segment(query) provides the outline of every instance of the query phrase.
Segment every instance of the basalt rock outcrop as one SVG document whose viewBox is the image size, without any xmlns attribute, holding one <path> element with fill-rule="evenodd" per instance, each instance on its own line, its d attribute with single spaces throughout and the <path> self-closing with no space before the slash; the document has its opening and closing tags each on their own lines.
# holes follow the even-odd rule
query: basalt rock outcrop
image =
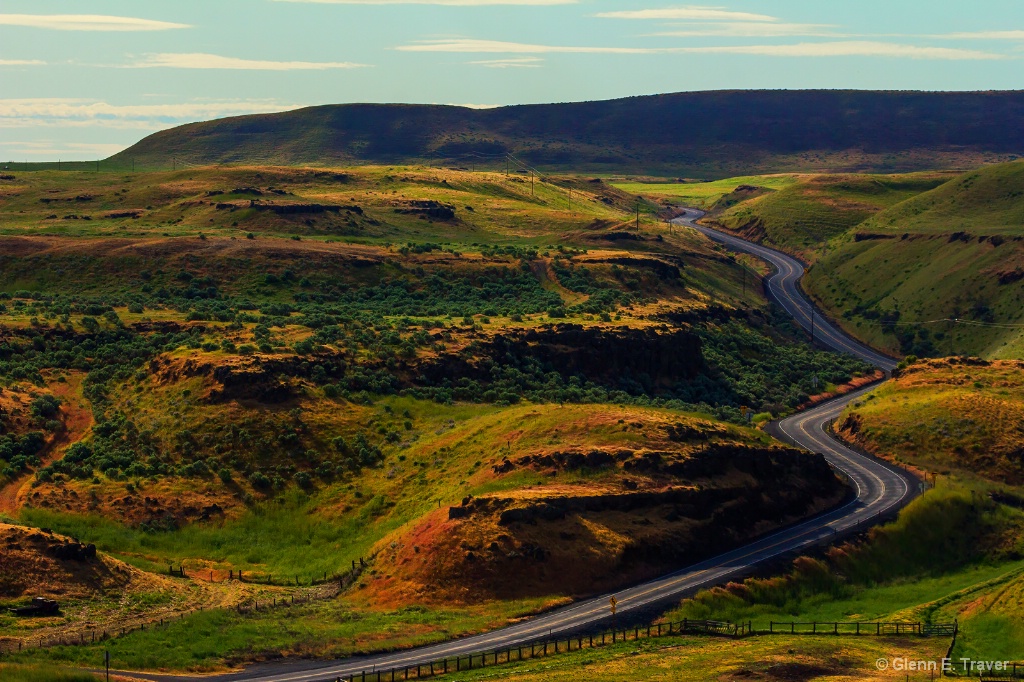
<svg viewBox="0 0 1024 682">
<path fill-rule="evenodd" d="M 565 324 L 549 328 L 510 331 L 473 344 L 471 349 L 457 354 L 444 354 L 417 367 L 418 373 L 432 383 L 467 378 L 484 381 L 489 380 L 493 364 L 522 366 L 529 362 L 539 362 L 546 371 L 553 371 L 565 377 L 581 375 L 592 381 L 613 383 L 626 376 L 655 385 L 671 385 L 694 378 L 706 369 L 700 338 L 686 329 L 664 327 L 640 329 L 616 329 L 586 328 L 579 325 Z"/>
<path fill-rule="evenodd" d="M 467 600 L 495 597 L 516 598 L 549 594 L 552 589 L 571 595 L 591 594 L 687 565 L 733 548 L 786 525 L 839 504 L 850 493 L 821 456 L 782 447 L 762 447 L 725 443 L 713 443 L 689 453 L 619 449 L 540 453 L 504 461 L 494 468 L 508 474 L 518 468 L 619 468 L 624 474 L 617 484 L 554 486 L 548 493 L 544 486 L 514 493 L 467 497 L 449 510 L 432 535 L 436 544 L 418 555 L 428 556 L 420 574 L 432 584 L 465 585 Z"/>
</svg>

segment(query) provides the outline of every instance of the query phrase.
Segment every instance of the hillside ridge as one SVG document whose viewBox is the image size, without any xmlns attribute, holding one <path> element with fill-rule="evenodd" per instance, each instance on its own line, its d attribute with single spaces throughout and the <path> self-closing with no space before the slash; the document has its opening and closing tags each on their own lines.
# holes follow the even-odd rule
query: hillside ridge
<svg viewBox="0 0 1024 682">
<path fill-rule="evenodd" d="M 640 96 L 614 100 L 476 109 L 446 105 L 380 104 L 321 105 L 282 113 L 251 115 L 190 124 L 153 134 L 107 161 L 112 164 L 169 167 L 176 163 L 204 165 L 228 163 L 327 164 L 469 163 L 504 168 L 506 153 L 534 166 L 599 171 L 723 175 L 741 163 L 747 171 L 827 169 L 840 170 L 910 170 L 924 168 L 960 168 L 1017 157 L 1024 149 L 1024 91 L 949 93 L 833 90 L 753 91 L 725 90 Z"/>
</svg>

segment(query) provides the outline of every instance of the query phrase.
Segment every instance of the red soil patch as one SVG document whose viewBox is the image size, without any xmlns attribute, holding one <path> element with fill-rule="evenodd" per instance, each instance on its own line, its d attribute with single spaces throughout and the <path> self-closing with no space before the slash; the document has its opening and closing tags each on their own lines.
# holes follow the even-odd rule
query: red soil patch
<svg viewBox="0 0 1024 682">
<path fill-rule="evenodd" d="M 81 396 L 81 388 L 85 376 L 80 373 L 69 373 L 65 382 L 52 381 L 48 383 L 49 392 L 61 399 L 60 418 L 64 428 L 50 436 L 40 456 L 43 467 L 60 459 L 68 446 L 84 438 L 93 425 L 93 416 L 88 401 Z M 34 474 L 27 473 L 7 483 L 0 491 L 0 512 L 15 515 L 24 504 Z"/>
<path fill-rule="evenodd" d="M 883 380 L 886 374 L 878 369 L 871 374 L 863 377 L 855 378 L 848 383 L 837 386 L 835 390 L 811 396 L 808 401 L 798 407 L 796 411 L 802 411 L 830 400 L 837 397 L 850 393 L 870 384 Z"/>
</svg>

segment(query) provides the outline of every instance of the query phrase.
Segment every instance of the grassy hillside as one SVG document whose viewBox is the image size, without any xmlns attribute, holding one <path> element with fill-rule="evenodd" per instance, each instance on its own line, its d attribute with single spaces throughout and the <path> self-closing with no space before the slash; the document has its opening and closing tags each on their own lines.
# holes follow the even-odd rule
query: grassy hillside
<svg viewBox="0 0 1024 682">
<path fill-rule="evenodd" d="M 642 180 L 611 178 L 608 183 L 625 192 L 651 198 L 670 206 L 684 206 L 710 210 L 725 197 L 735 193 L 738 188 L 745 186 L 755 187 L 765 190 L 775 190 L 782 189 L 798 182 L 801 176 L 789 174 L 774 175 L 743 176 L 705 182 L 688 181 L 665 182 L 658 180 Z"/>
<path fill-rule="evenodd" d="M 841 434 L 873 452 L 885 452 L 922 469 L 976 482 L 981 481 L 997 489 L 1004 484 L 1012 488 L 1024 485 L 1024 464 L 1022 460 L 1021 439 L 1024 431 L 1024 363 L 1017 361 L 986 362 L 975 359 L 952 359 L 916 361 L 900 371 L 897 377 L 849 409 L 837 426 Z"/>
<path fill-rule="evenodd" d="M 758 196 L 740 195 L 735 202 L 721 201 L 712 206 L 705 222 L 712 226 L 733 231 L 811 260 L 833 238 L 844 234 L 873 215 L 941 184 L 945 178 L 941 175 L 930 173 L 894 176 L 856 175 L 827 175 L 799 176 L 793 183 Z M 772 182 L 763 185 L 755 180 L 744 184 L 749 187 L 763 187 L 774 190 Z"/>
<path fill-rule="evenodd" d="M 504 166 L 504 155 L 510 152 L 533 166 L 591 172 L 636 172 L 688 177 L 725 177 L 750 172 L 843 170 L 888 172 L 942 167 L 966 168 L 1020 154 L 1024 148 L 1024 97 L 1019 92 L 939 93 L 844 91 L 721 91 L 662 95 L 598 102 L 519 106 L 482 110 L 445 106 L 355 104 L 317 107 L 279 114 L 248 116 L 187 125 L 153 135 L 105 162 L 109 168 L 129 169 L 134 162 L 148 168 L 171 168 L 173 164 L 303 164 L 348 165 L 363 163 L 405 164 L 433 161 L 495 170 Z"/>
<path fill-rule="evenodd" d="M 964 231 L 972 235 L 1018 235 L 1024 222 L 1024 163 L 1008 163 L 989 166 L 965 174 L 878 214 L 865 221 L 861 227 L 864 231 L 889 230 L 901 232 L 946 234 Z"/>
<path fill-rule="evenodd" d="M 1020 218 L 1021 194 L 1024 190 L 1024 162 L 986 167 L 957 178 L 875 215 L 832 242 L 808 274 L 804 288 L 850 332 L 882 348 L 924 356 L 970 354 L 993 358 L 1018 358 L 1024 356 L 1024 306 L 1024 231 Z"/>
</svg>

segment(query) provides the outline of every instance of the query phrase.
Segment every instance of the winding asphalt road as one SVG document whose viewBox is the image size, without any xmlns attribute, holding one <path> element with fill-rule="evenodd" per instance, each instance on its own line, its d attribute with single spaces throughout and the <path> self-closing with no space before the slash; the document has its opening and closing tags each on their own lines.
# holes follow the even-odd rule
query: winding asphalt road
<svg viewBox="0 0 1024 682">
<path fill-rule="evenodd" d="M 700 589 L 710 587 L 750 573 L 756 564 L 822 543 L 851 530 L 869 526 L 905 505 L 918 491 L 917 481 L 891 465 L 855 452 L 832 439 L 825 430 L 829 421 L 839 415 L 846 406 L 869 390 L 870 386 L 774 424 L 777 435 L 793 444 L 825 455 L 829 462 L 849 479 L 857 497 L 839 508 L 735 550 L 631 588 L 589 599 L 505 628 L 470 637 L 395 653 L 323 663 L 291 662 L 255 666 L 243 672 L 201 679 L 222 682 L 318 682 L 376 670 L 387 670 L 448 658 L 497 650 L 594 626 L 609 619 L 609 599 L 614 595 L 619 615 L 677 600 Z M 771 263 L 777 272 L 768 281 L 772 296 L 804 326 L 810 327 L 812 308 L 800 292 L 798 282 L 805 269 L 797 260 L 778 252 L 695 224 L 702 213 L 691 210 L 674 222 L 695 229 L 735 250 L 748 252 Z M 816 315 L 814 321 L 818 343 L 859 357 L 888 371 L 895 367 L 895 362 L 852 340 Z M 147 679 L 166 680 L 170 677 L 138 675 Z"/>
</svg>

